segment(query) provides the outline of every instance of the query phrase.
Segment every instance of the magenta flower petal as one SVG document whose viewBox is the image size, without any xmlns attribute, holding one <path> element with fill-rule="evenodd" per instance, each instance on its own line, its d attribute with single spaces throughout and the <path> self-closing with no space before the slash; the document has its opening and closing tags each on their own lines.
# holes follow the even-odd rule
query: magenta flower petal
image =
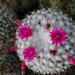
<svg viewBox="0 0 75 75">
<path fill-rule="evenodd" d="M 22 21 L 17 19 L 14 19 L 13 22 L 19 26 L 22 25 Z"/>
<path fill-rule="evenodd" d="M 19 27 L 17 32 L 20 33 L 17 35 L 21 37 L 21 39 L 22 39 L 26 38 L 27 40 L 29 36 L 30 37 L 32 35 L 32 31 L 30 27 L 29 28 L 28 24 L 24 24 L 24 26 L 21 26 Z"/>
<path fill-rule="evenodd" d="M 75 60 L 72 56 L 68 56 L 68 59 L 71 64 L 75 65 Z"/>
<path fill-rule="evenodd" d="M 17 45 L 14 45 L 8 48 L 10 52 L 11 51 L 16 51 L 18 49 Z"/>
<path fill-rule="evenodd" d="M 26 66 L 25 61 L 22 61 L 21 65 L 21 69 L 22 71 L 26 71 Z"/>
<path fill-rule="evenodd" d="M 50 32 L 51 39 L 53 43 L 51 44 L 56 44 L 57 47 L 58 43 L 61 47 L 62 46 L 62 42 L 66 40 L 67 39 L 69 38 L 67 37 L 66 36 L 66 32 L 62 32 L 64 31 L 60 28 L 54 28 L 53 27 L 52 32 Z"/>
<path fill-rule="evenodd" d="M 35 60 L 34 59 L 36 56 L 36 52 L 34 47 L 28 47 L 30 48 L 25 48 L 23 53 L 22 51 L 24 58 L 25 59 L 29 61 Z"/>
</svg>

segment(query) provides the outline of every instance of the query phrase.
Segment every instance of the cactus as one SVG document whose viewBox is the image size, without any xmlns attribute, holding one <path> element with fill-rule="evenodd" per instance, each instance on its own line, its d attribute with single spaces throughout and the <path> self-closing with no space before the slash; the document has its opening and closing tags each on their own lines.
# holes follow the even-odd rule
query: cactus
<svg viewBox="0 0 75 75">
<path fill-rule="evenodd" d="M 50 74 L 50 73 L 52 74 L 64 72 L 64 71 L 72 65 L 69 64 L 71 64 L 75 65 L 75 61 L 74 56 L 75 58 L 75 53 L 74 48 L 75 44 L 74 40 L 75 42 L 75 24 L 71 18 L 69 18 L 67 14 L 63 14 L 61 11 L 59 12 L 55 10 L 49 9 L 45 10 L 47 9 L 43 9 L 39 10 L 35 11 L 37 12 L 32 12 L 32 14 L 27 16 L 27 18 L 23 19 L 23 21 L 22 25 L 20 25 L 16 33 L 17 39 L 18 39 L 15 44 L 19 47 L 18 48 L 17 53 L 20 58 L 21 61 L 25 61 L 26 64 L 28 68 L 32 69 L 35 72 L 39 73 L 39 72 L 43 74 Z"/>
<path fill-rule="evenodd" d="M 18 75 L 19 72 L 20 74 L 20 64 L 19 66 L 20 62 L 17 58 L 12 55 L 7 55 L 1 59 L 0 60 L 0 74 L 3 75 Z"/>
<path fill-rule="evenodd" d="M 13 39 L 15 36 L 15 34 L 17 26 L 11 21 L 10 20 L 9 18 L 11 18 L 15 19 L 16 18 L 16 14 L 9 8 L 4 4 L 0 3 L 0 50 L 3 50 L 13 45 L 14 43 L 14 42 L 10 40 Z"/>
</svg>

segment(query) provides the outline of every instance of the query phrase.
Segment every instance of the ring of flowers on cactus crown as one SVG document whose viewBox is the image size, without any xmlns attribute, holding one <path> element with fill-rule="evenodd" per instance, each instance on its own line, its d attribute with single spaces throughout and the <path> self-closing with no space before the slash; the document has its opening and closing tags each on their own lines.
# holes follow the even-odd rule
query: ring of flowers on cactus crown
<svg viewBox="0 0 75 75">
<path fill-rule="evenodd" d="M 63 31 L 62 28 L 54 28 L 53 28 L 51 33 L 50 31 L 50 35 L 52 42 L 52 44 L 56 44 L 56 47 L 58 45 L 62 46 L 62 42 L 67 40 L 69 38 L 66 36 L 66 32 Z"/>
</svg>

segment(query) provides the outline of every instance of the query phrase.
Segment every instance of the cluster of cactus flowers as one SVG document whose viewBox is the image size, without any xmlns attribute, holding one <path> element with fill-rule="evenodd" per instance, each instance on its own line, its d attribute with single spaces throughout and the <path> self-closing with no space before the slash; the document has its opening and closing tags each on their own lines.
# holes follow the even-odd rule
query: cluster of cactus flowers
<svg viewBox="0 0 75 75">
<path fill-rule="evenodd" d="M 48 74 L 52 73 L 51 74 L 63 72 L 68 68 L 72 65 L 71 64 L 75 65 L 75 48 L 74 50 L 75 42 L 75 24 L 72 19 L 67 16 L 69 15 L 63 14 L 60 10 L 60 12 L 55 11 L 57 10 L 47 9 L 41 9 L 39 10 L 35 11 L 37 12 L 32 12 L 32 14 L 27 16 L 27 18 L 23 19 L 23 21 L 16 20 L 16 24 L 20 26 L 19 27 L 16 33 L 17 39 L 15 44 L 18 48 L 17 49 L 17 53 L 20 58 L 20 60 L 26 63 L 27 67 L 31 69 L 35 72 L 39 73 L 39 72 L 43 74 Z"/>
</svg>

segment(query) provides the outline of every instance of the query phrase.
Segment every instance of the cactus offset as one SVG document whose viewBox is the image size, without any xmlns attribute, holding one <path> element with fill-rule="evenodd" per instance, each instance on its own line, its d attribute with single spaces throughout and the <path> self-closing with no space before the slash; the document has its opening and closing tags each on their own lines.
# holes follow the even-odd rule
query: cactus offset
<svg viewBox="0 0 75 75">
<path fill-rule="evenodd" d="M 16 18 L 16 14 L 9 8 L 4 4 L 1 3 L 0 6 L 0 50 L 3 49 L 5 49 L 13 45 L 14 42 L 10 40 L 13 39 L 15 36 L 15 34 L 17 26 L 11 21 L 10 20 L 9 18 L 14 18 L 12 19 Z"/>
<path fill-rule="evenodd" d="M 20 72 L 20 64 L 19 66 L 20 62 L 17 58 L 12 55 L 7 55 L 1 59 L 0 60 L 0 74 L 4 73 L 2 74 L 4 75 L 9 74 L 7 75 L 11 74 L 16 75 Z"/>
</svg>

